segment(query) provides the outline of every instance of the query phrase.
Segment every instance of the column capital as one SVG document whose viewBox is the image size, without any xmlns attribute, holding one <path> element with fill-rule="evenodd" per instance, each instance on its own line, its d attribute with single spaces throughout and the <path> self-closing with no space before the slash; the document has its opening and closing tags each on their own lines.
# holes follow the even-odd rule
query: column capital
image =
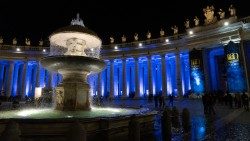
<svg viewBox="0 0 250 141">
<path fill-rule="evenodd" d="M 148 55 L 146 56 L 148 60 L 149 58 L 151 60 L 152 59 L 152 55 Z"/>
<path fill-rule="evenodd" d="M 121 59 L 122 61 L 126 61 L 128 59 L 126 57 L 122 57 Z"/>
<path fill-rule="evenodd" d="M 167 56 L 165 55 L 167 54 L 160 54 L 160 55 L 162 58 Z"/>
<path fill-rule="evenodd" d="M 139 56 L 134 56 L 136 57 L 133 57 L 135 61 L 138 61 L 139 60 Z"/>
<path fill-rule="evenodd" d="M 112 63 L 113 63 L 115 59 L 109 59 L 109 62 Z"/>
</svg>

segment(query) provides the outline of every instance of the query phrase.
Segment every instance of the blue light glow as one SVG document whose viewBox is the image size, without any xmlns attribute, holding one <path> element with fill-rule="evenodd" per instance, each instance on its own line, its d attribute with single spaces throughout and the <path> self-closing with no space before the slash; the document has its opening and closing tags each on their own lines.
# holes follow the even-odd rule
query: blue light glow
<svg viewBox="0 0 250 141">
<path fill-rule="evenodd" d="M 227 61 L 226 69 L 227 79 L 227 90 L 230 92 L 238 93 L 247 91 L 246 90 L 246 82 L 245 78 L 244 71 L 240 63 L 239 52 L 239 45 L 232 42 L 229 42 L 227 46 L 225 46 L 225 50 L 226 54 L 225 54 Z"/>
</svg>

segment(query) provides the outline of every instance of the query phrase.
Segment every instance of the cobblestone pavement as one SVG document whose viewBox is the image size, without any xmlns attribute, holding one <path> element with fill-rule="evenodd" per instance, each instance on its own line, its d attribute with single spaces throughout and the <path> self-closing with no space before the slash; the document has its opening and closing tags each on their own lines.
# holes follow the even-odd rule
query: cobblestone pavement
<svg viewBox="0 0 250 141">
<path fill-rule="evenodd" d="M 180 114 L 183 108 L 188 108 L 190 112 L 191 118 L 191 124 L 192 126 L 190 135 L 184 136 L 181 131 L 177 132 L 173 130 L 172 141 L 179 141 L 183 140 L 198 141 L 204 140 L 205 141 L 250 141 L 250 112 L 243 109 L 233 109 L 228 106 L 217 103 L 215 106 L 215 110 L 216 114 L 215 115 L 207 116 L 204 115 L 202 101 L 199 99 L 191 100 L 193 99 L 182 99 L 180 100 L 174 100 L 174 106 L 178 107 Z M 130 107 L 145 107 L 149 108 L 153 110 L 160 110 L 154 107 L 154 103 L 146 100 L 114 100 L 111 102 L 105 103 L 105 105 L 115 106 Z M 161 133 L 160 115 L 156 116 L 155 131 L 155 136 L 154 141 L 161 141 Z M 168 105 L 168 100 L 166 100 L 166 104 Z"/>
</svg>

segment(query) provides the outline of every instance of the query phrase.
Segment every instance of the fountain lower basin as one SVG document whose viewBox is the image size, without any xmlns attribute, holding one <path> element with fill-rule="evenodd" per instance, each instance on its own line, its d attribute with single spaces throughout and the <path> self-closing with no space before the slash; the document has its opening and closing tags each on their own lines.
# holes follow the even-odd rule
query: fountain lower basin
<svg viewBox="0 0 250 141">
<path fill-rule="evenodd" d="M 99 140 L 106 141 L 125 141 L 130 140 L 130 134 L 140 130 L 141 137 L 144 138 L 153 137 L 154 127 L 154 119 L 156 112 L 145 109 L 117 108 L 102 108 L 92 107 L 90 111 L 64 111 L 49 109 L 29 109 L 8 111 L 4 111 L 0 112 L 0 135 L 6 133 L 6 130 L 12 128 L 10 129 L 14 131 L 8 131 L 14 136 L 19 133 L 20 140 L 25 141 L 55 141 L 65 141 L 70 140 L 75 141 L 73 136 L 81 136 L 82 131 L 74 127 L 78 127 L 84 129 L 85 135 L 87 141 L 95 141 Z M 131 123 L 136 121 L 140 125 L 135 128 Z M 17 126 L 10 125 L 10 121 L 14 122 Z"/>
</svg>

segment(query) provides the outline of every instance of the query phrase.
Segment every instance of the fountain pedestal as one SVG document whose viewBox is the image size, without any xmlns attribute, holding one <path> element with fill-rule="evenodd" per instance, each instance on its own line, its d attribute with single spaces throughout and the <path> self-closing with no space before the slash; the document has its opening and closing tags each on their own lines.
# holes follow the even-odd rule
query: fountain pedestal
<svg viewBox="0 0 250 141">
<path fill-rule="evenodd" d="M 83 78 L 86 78 L 86 74 L 69 74 L 65 75 L 65 74 L 62 76 L 66 79 L 63 79 L 63 83 L 56 88 L 56 109 L 59 110 L 89 110 L 90 108 L 89 97 L 89 93 L 90 89 L 88 84 L 84 81 L 83 82 Z"/>
<path fill-rule="evenodd" d="M 105 66 L 105 62 L 99 59 L 95 58 L 88 57 L 82 56 L 67 56 L 63 55 L 65 56 L 50 56 L 46 57 L 41 60 L 41 64 L 46 68 L 52 71 L 60 73 L 63 77 L 63 81 L 62 82 L 56 89 L 56 109 L 59 110 L 67 110 L 71 111 L 78 110 L 89 110 L 90 108 L 89 95 L 90 88 L 88 83 L 87 82 L 87 77 L 91 72 L 95 72 L 97 73 L 101 71 Z"/>
</svg>

